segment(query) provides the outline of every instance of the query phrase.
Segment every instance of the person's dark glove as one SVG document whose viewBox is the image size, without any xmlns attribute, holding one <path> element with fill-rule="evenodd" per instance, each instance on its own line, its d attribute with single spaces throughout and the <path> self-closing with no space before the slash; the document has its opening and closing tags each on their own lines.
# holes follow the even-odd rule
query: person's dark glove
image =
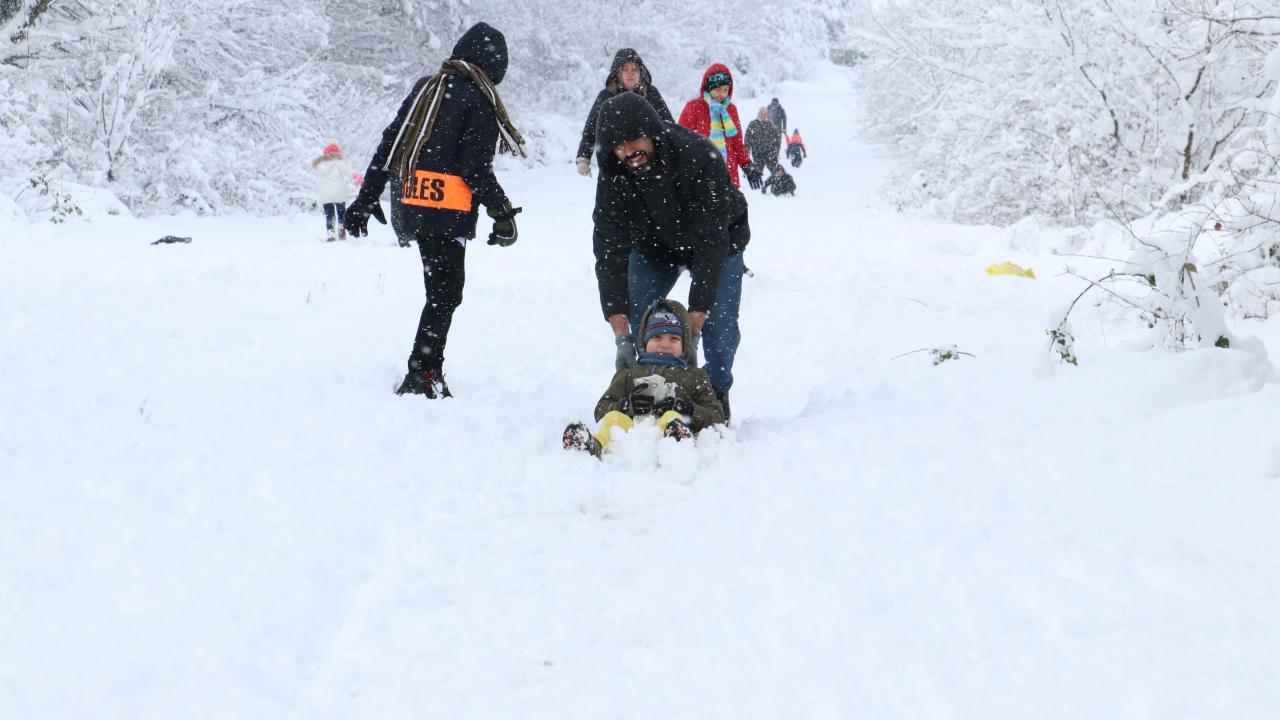
<svg viewBox="0 0 1280 720">
<path fill-rule="evenodd" d="M 377 198 L 360 196 L 346 209 L 343 221 L 343 226 L 352 237 L 362 237 L 368 234 L 367 228 L 369 219 L 371 215 L 381 223 L 385 225 L 387 221 Z"/>
<path fill-rule="evenodd" d="M 625 368 L 634 368 L 637 363 L 637 355 L 633 339 L 630 334 L 624 334 L 615 336 L 615 342 L 617 349 L 615 365 L 615 370 L 621 370 Z"/>
<path fill-rule="evenodd" d="M 672 410 L 684 416 L 692 416 L 694 408 L 691 402 L 686 399 L 669 398 L 670 397 L 653 404 L 653 414 L 661 415 Z"/>
<path fill-rule="evenodd" d="M 522 207 L 512 208 L 510 201 L 505 198 L 500 205 L 487 207 L 486 213 L 494 220 L 492 231 L 489 236 L 488 244 L 493 245 L 510 246 L 517 240 L 518 232 L 514 219 L 515 215 L 522 211 Z"/>
<path fill-rule="evenodd" d="M 746 174 L 749 184 L 752 189 L 760 189 L 762 180 L 762 170 L 756 162 L 742 167 Z"/>
<path fill-rule="evenodd" d="M 652 414 L 655 408 L 655 403 L 653 397 L 648 394 L 640 392 L 634 392 L 629 396 L 626 404 L 629 410 L 628 414 L 632 416 Z"/>
</svg>

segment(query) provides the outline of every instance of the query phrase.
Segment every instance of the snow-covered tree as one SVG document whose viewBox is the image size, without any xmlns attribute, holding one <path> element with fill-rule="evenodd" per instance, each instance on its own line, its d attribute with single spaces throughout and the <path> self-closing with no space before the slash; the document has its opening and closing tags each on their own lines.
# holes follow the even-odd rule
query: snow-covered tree
<svg viewBox="0 0 1280 720">
<path fill-rule="evenodd" d="M 1263 0 L 1077 0 L 1015 0 L 1000 4 L 963 0 L 943 4 L 906 0 L 869 9 L 860 36 L 875 48 L 875 58 L 864 74 L 868 117 L 877 131 L 910 158 L 902 199 L 965 221 L 1007 223 L 1035 213 L 1077 223 L 1108 216 L 1136 217 L 1155 210 L 1168 189 L 1207 169 L 1240 132 L 1262 125 L 1274 82 L 1262 72 L 1268 54 L 1276 45 L 1280 12 Z"/>
<path fill-rule="evenodd" d="M 531 163 L 570 162 L 581 123 L 617 48 L 634 46 L 645 56 L 658 84 L 673 105 L 693 96 L 705 66 L 716 60 L 734 68 L 740 96 L 767 92 L 779 81 L 799 76 L 826 51 L 850 0 L 808 0 L 784 11 L 764 0 L 715 0 L 694 4 L 668 0 L 637 0 L 631 3 L 410 0 L 312 0 L 291 5 L 285 14 L 276 1 L 263 0 L 0 0 L 0 182 L 37 176 L 87 184 L 110 191 L 141 213 L 185 207 L 208 213 L 239 207 L 269 213 L 312 204 L 309 162 L 330 138 L 338 139 L 354 164 L 364 163 L 401 99 L 417 77 L 437 71 L 459 34 L 481 19 L 505 32 L 512 63 L 501 90 L 516 123 L 530 143 Z"/>
</svg>

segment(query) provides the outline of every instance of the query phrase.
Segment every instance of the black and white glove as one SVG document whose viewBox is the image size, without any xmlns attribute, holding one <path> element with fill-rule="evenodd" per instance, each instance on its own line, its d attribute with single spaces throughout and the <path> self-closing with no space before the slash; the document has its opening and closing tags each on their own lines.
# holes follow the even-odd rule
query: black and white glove
<svg viewBox="0 0 1280 720">
<path fill-rule="evenodd" d="M 685 416 L 692 416 L 694 408 L 691 402 L 686 399 L 670 397 L 654 403 L 653 408 L 654 414 L 660 415 L 673 410 L 679 414 Z"/>
<path fill-rule="evenodd" d="M 655 409 L 655 402 L 652 396 L 643 392 L 632 392 L 629 396 L 625 404 L 624 411 L 633 417 L 640 415 L 645 415 L 652 414 Z"/>
<path fill-rule="evenodd" d="M 762 181 L 762 170 L 757 162 L 743 166 L 743 169 L 747 177 L 749 185 L 753 189 L 760 189 Z"/>
<path fill-rule="evenodd" d="M 701 338 L 701 331 L 696 331 L 691 334 L 691 349 L 689 354 L 692 360 L 691 365 L 693 367 L 698 367 Z"/>
<path fill-rule="evenodd" d="M 590 177 L 592 174 L 591 159 L 588 157 L 578 157 L 576 160 L 576 167 L 579 174 L 585 177 Z"/>
<path fill-rule="evenodd" d="M 493 227 L 488 240 L 488 245 L 500 245 L 504 247 L 510 246 L 517 240 L 518 232 L 514 219 L 515 215 L 521 212 L 522 208 L 512 208 L 510 201 L 505 198 L 499 206 L 489 206 L 485 212 L 494 220 Z"/>
<path fill-rule="evenodd" d="M 630 334 L 624 334 L 615 336 L 616 351 L 615 369 L 620 370 L 626 368 L 634 368 L 637 364 L 637 355 L 633 339 Z"/>
<path fill-rule="evenodd" d="M 382 224 L 388 224 L 377 197 L 369 197 L 362 194 L 346 209 L 342 225 L 352 237 L 362 237 L 368 234 L 367 226 L 371 215 Z"/>
</svg>

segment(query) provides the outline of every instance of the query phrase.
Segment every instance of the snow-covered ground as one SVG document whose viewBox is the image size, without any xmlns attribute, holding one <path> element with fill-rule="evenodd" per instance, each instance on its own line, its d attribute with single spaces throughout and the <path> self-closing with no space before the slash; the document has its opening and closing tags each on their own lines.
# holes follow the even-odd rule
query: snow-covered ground
<svg viewBox="0 0 1280 720">
<path fill-rule="evenodd" d="M 1049 365 L 1045 332 L 1051 313 L 1081 289 L 1056 255 L 1030 254 L 1036 239 L 990 227 L 964 227 L 906 218 L 877 196 L 892 161 L 859 141 L 841 79 L 829 76 L 777 90 L 810 148 L 794 200 L 750 195 L 752 224 L 732 431 L 689 447 L 635 433 L 602 463 L 560 450 L 563 425 L 588 415 L 612 374 L 613 343 L 598 308 L 589 229 L 594 184 L 563 166 L 500 175 L 521 214 L 519 243 L 508 249 L 472 244 L 465 301 L 456 317 L 445 367 L 457 399 L 440 402 L 394 396 L 421 306 L 421 263 L 380 225 L 367 240 L 322 244 L 322 218 L 185 217 L 0 224 L 0 717 L 9 718 L 1181 718 L 1280 717 L 1280 389 L 1271 363 L 1243 350 L 1144 350 L 1113 306 L 1083 307 L 1075 319 L 1080 367 Z M 1039 280 L 986 276 L 985 266 L 1007 260 L 1034 266 Z M 1280 358 L 1280 323 L 1240 325 Z M 935 365 L 917 349 L 951 346 L 975 356 Z M 194 237 L 191 245 L 149 245 L 167 233 Z M 745 120 L 760 104 L 738 99 Z"/>
</svg>

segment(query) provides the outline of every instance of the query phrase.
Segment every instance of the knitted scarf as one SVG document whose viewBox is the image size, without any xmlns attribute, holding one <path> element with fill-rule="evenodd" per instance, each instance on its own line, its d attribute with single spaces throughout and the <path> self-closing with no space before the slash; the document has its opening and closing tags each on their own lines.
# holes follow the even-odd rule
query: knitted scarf
<svg viewBox="0 0 1280 720">
<path fill-rule="evenodd" d="M 643 351 L 638 354 L 637 362 L 640 366 L 650 366 L 663 365 L 681 368 L 687 368 L 688 364 L 684 359 L 664 353 L 652 353 Z"/>
<path fill-rule="evenodd" d="M 461 76 L 473 81 L 493 106 L 501 140 L 500 151 L 526 158 L 523 138 L 513 125 L 495 86 L 482 68 L 462 60 L 450 59 L 443 63 L 439 72 L 425 83 L 415 99 L 401 126 L 383 169 L 403 178 L 412 176 L 421 150 L 429 139 L 441 105 L 446 98 L 446 76 Z"/>
<path fill-rule="evenodd" d="M 704 92 L 703 99 L 707 102 L 709 109 L 710 131 L 709 139 L 722 155 L 727 157 L 726 148 L 726 139 L 738 135 L 738 130 L 732 119 L 728 109 L 731 103 L 728 97 L 722 102 L 718 102 L 712 98 L 709 92 Z"/>
</svg>

